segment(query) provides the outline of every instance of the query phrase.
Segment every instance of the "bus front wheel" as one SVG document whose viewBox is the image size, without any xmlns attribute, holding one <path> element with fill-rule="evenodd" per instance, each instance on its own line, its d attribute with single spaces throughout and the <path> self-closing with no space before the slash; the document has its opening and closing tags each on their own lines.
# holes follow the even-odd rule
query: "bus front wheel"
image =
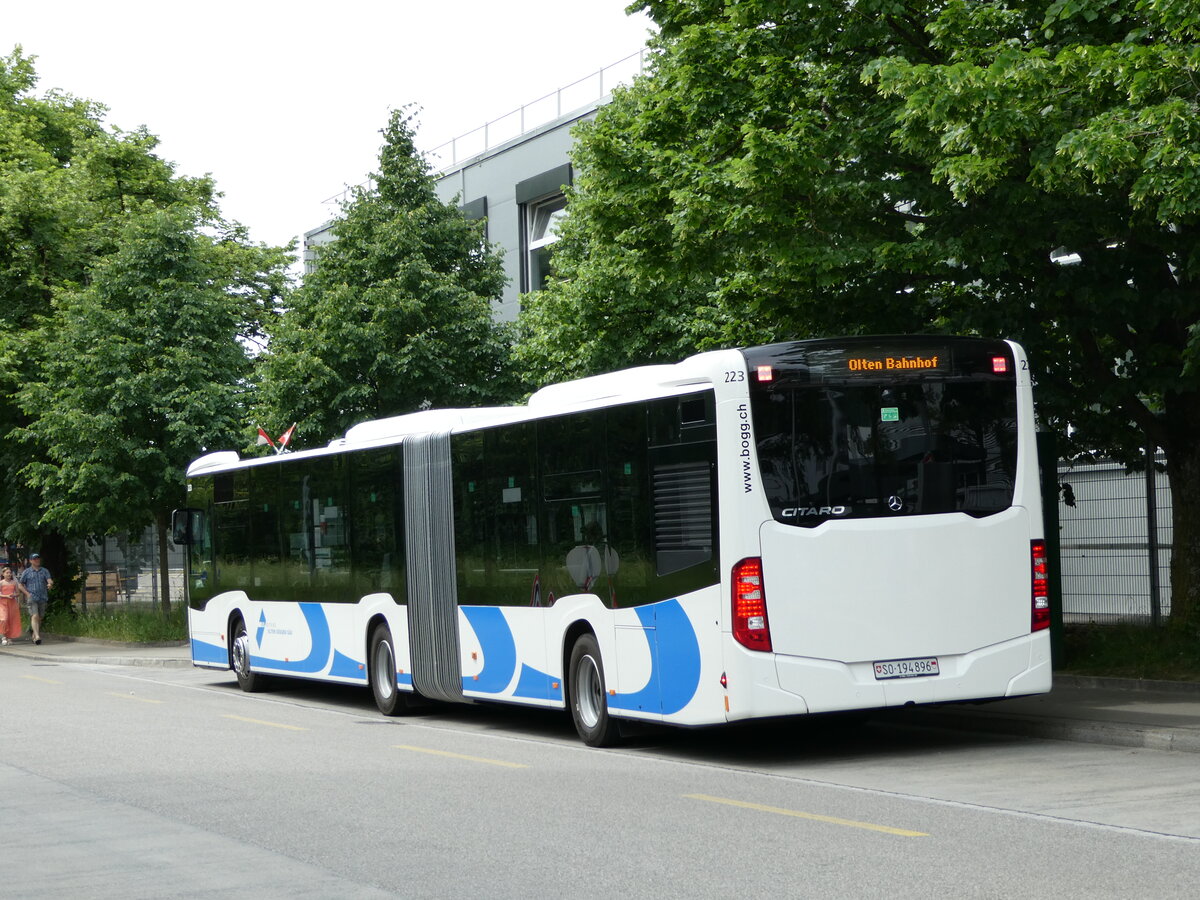
<svg viewBox="0 0 1200 900">
<path fill-rule="evenodd" d="M 239 687 L 245 692 L 250 693 L 264 691 L 267 687 L 267 677 L 252 671 L 250 665 L 250 646 L 248 634 L 243 620 L 238 618 L 231 629 L 230 655 L 232 667 L 235 673 Z"/>
<path fill-rule="evenodd" d="M 380 622 L 372 631 L 369 646 L 369 677 L 376 704 L 381 713 L 387 716 L 395 716 L 403 714 L 410 708 L 409 698 L 397 688 L 397 669 L 394 647 L 388 626 Z"/>
<path fill-rule="evenodd" d="M 619 723 L 608 714 L 603 665 L 597 641 L 592 634 L 584 634 L 576 641 L 571 654 L 567 686 L 572 717 L 578 734 L 587 745 L 595 747 L 613 746 L 620 741 Z"/>
</svg>

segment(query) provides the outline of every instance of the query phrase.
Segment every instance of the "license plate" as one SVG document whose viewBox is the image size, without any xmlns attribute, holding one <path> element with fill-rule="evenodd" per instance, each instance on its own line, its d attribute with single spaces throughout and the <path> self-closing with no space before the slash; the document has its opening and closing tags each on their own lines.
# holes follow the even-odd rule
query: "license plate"
<svg viewBox="0 0 1200 900">
<path fill-rule="evenodd" d="M 939 663 L 936 657 L 915 658 L 874 662 L 873 667 L 876 680 L 881 680 L 914 677 L 935 676 L 939 674 Z"/>
</svg>

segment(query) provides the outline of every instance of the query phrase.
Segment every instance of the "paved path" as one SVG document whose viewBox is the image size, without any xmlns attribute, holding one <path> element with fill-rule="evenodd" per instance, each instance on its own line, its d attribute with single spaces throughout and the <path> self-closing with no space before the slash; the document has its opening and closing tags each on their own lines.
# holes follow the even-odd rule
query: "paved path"
<svg viewBox="0 0 1200 900">
<path fill-rule="evenodd" d="M 977 705 L 949 705 L 885 711 L 878 715 L 926 726 L 1164 750 L 1200 752 L 1200 683 L 1158 682 L 1076 676 L 1056 676 L 1054 690 L 1048 695 L 1011 699 Z M 24 639 L 0 648 L 0 652 L 48 662 L 138 666 L 191 667 L 188 644 L 151 645 L 75 640 L 48 636 L 39 647 Z"/>
</svg>

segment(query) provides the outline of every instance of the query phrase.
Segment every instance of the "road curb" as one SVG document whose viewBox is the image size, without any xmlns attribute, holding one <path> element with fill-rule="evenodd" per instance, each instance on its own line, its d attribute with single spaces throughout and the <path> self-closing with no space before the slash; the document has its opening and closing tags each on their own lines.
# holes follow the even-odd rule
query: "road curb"
<svg viewBox="0 0 1200 900">
<path fill-rule="evenodd" d="M 70 654 L 70 655 L 44 653 L 21 647 L 11 646 L 0 648 L 0 653 L 44 663 L 61 664 L 76 663 L 80 664 L 167 668 L 184 668 L 193 666 L 190 658 L 168 657 L 145 657 L 110 655 L 104 656 Z"/>
<path fill-rule="evenodd" d="M 70 656 L 41 656 L 35 657 L 29 656 L 40 661 L 47 661 L 63 663 L 73 663 L 143 667 L 170 668 L 179 668 L 192 667 L 191 659 L 140 657 L 118 657 L 114 656 L 102 657 Z"/>
<path fill-rule="evenodd" d="M 189 646 L 189 642 L 185 640 L 179 641 L 122 641 L 110 639 L 64 635 L 42 630 L 43 637 L 55 643 L 84 643 L 117 648 L 183 648 Z"/>
<path fill-rule="evenodd" d="M 1010 715 L 969 710 L 911 709 L 907 711 L 907 719 L 917 725 L 957 731 L 971 731 L 1003 735 L 1146 749 L 1200 753 L 1200 731 L 1192 729 L 1164 728 L 1136 724 L 1091 720 L 1053 719 Z"/>
<path fill-rule="evenodd" d="M 1053 678 L 1054 686 L 1094 689 L 1103 689 L 1128 691 L 1200 694 L 1200 682 L 1189 682 L 1143 679 L 1122 678 L 1102 676 L 1055 674 Z"/>
</svg>

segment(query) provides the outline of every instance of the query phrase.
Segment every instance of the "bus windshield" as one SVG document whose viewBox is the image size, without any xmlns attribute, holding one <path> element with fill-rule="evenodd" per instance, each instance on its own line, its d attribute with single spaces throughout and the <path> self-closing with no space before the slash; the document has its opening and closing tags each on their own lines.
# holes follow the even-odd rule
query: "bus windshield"
<svg viewBox="0 0 1200 900">
<path fill-rule="evenodd" d="M 805 360 L 778 354 L 767 362 L 750 359 L 751 411 L 764 487 L 775 520 L 808 528 L 832 519 L 900 516 L 960 512 L 979 518 L 1006 509 L 1012 503 L 1017 461 L 1016 393 L 1011 352 L 1002 342 L 971 342 L 964 348 L 892 348 L 877 344 L 825 356 L 809 348 Z M 893 365 L 876 369 L 878 359 Z"/>
</svg>

